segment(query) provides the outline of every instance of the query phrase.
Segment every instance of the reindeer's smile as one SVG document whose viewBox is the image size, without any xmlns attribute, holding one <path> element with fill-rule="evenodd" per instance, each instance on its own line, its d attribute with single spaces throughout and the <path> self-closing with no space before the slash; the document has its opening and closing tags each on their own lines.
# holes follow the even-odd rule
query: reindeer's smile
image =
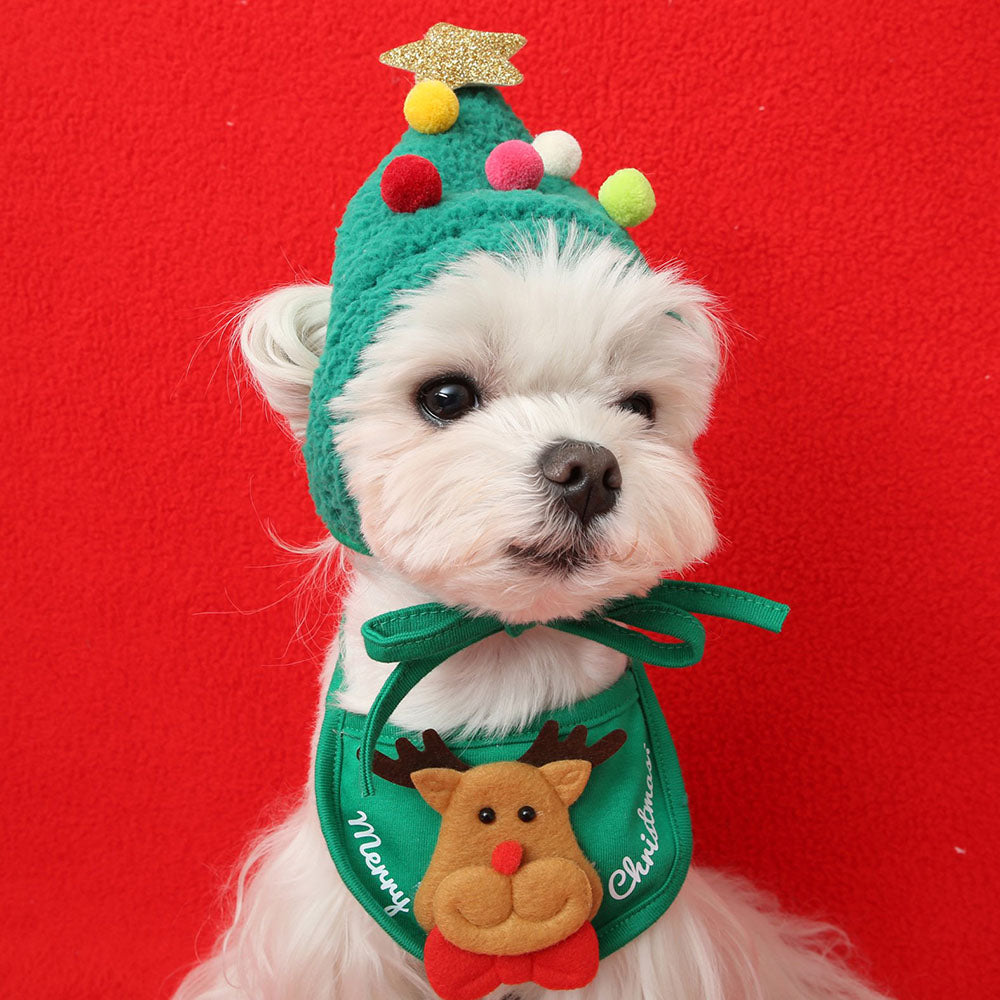
<svg viewBox="0 0 1000 1000">
<path fill-rule="evenodd" d="M 593 895 L 587 875 L 582 867 L 570 859 L 549 857 L 527 863 L 511 876 L 503 875 L 486 866 L 471 866 L 452 873 L 441 882 L 435 895 L 433 909 L 436 924 L 446 939 L 478 953 L 509 954 L 537 951 L 565 939 L 587 920 L 593 908 Z"/>
</svg>

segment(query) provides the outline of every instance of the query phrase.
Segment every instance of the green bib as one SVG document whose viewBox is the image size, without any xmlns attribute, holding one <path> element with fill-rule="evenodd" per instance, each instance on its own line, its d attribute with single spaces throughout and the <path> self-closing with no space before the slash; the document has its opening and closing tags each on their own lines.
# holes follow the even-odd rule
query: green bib
<svg viewBox="0 0 1000 1000">
<path fill-rule="evenodd" d="M 342 880 L 365 909 L 401 947 L 425 961 L 432 981 L 429 947 L 435 974 L 445 978 L 455 961 L 491 983 L 520 983 L 536 976 L 534 962 L 542 962 L 535 982 L 558 981 L 557 989 L 575 988 L 588 980 L 562 974 L 579 968 L 577 957 L 584 956 L 590 978 L 596 973 L 597 951 L 601 958 L 619 949 L 655 922 L 674 900 L 686 876 L 692 848 L 689 814 L 680 769 L 668 728 L 642 665 L 682 668 L 700 660 L 706 635 L 695 614 L 708 614 L 780 632 L 788 607 L 741 590 L 679 580 L 662 580 L 644 596 L 619 598 L 580 618 L 550 620 L 545 626 L 593 641 L 626 655 L 628 667 L 611 688 L 560 710 L 540 713 L 528 726 L 501 739 L 442 740 L 434 730 L 424 730 L 424 750 L 417 751 L 408 733 L 387 724 L 394 710 L 419 681 L 455 653 L 501 631 L 515 638 L 538 623 L 509 625 L 496 618 L 432 603 L 391 611 L 366 621 L 360 630 L 370 659 L 397 664 L 365 716 L 344 711 L 337 702 L 342 673 L 338 665 L 327 696 L 315 767 L 315 792 L 322 832 Z M 585 785 L 561 793 L 564 823 L 560 843 L 536 841 L 543 854 L 525 865 L 577 858 L 563 871 L 600 882 L 600 906 L 582 925 L 567 925 L 567 938 L 536 950 L 470 950 L 443 934 L 435 909 L 429 936 L 415 918 L 414 899 L 424 878 L 432 900 L 445 884 L 427 870 L 452 815 L 446 861 L 461 854 L 470 837 L 430 786 L 426 801 L 412 779 L 455 785 L 454 773 L 489 774 L 488 781 L 525 780 L 524 762 L 531 762 L 556 783 L 543 786 L 551 795 L 561 781 L 552 761 L 591 765 Z M 510 838 L 510 827 L 487 866 L 473 858 L 473 878 L 491 870 L 510 877 L 522 862 L 522 843 Z M 492 889 L 468 886 L 473 903 L 499 899 L 496 877 Z M 536 880 L 534 912 L 543 913 L 550 890 Z M 493 987 L 468 991 L 463 988 L 438 995 L 483 996 Z M 490 825 L 498 818 L 491 807 L 479 810 L 479 821 Z M 529 808 L 518 820 L 533 822 L 536 810 Z"/>
<path fill-rule="evenodd" d="M 583 852 L 600 875 L 604 896 L 593 922 L 603 957 L 619 949 L 656 921 L 676 897 L 689 867 L 692 845 L 690 822 L 680 768 L 667 725 L 641 664 L 631 661 L 624 675 L 609 689 L 561 710 L 543 713 L 526 728 L 499 739 L 447 743 L 469 765 L 516 760 L 534 740 L 546 719 L 556 720 L 562 737 L 577 724 L 586 726 L 590 743 L 619 728 L 627 733 L 623 748 L 595 769 L 580 798 L 570 808 L 572 826 Z M 316 795 L 321 825 L 330 853 L 346 886 L 368 912 L 398 944 L 417 957 L 422 955 L 426 934 L 413 915 L 413 898 L 436 844 L 441 817 L 424 802 L 417 790 L 377 780 L 375 795 L 363 795 L 360 752 L 366 718 L 337 707 L 338 671 L 328 694 L 316 761 Z M 395 739 L 418 735 L 387 725 L 377 743 L 378 750 L 393 756 Z"/>
</svg>

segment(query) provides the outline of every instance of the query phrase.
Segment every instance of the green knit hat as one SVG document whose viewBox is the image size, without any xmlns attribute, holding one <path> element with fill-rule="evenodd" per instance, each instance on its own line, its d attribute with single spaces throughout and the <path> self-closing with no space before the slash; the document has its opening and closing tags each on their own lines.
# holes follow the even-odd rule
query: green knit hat
<svg viewBox="0 0 1000 1000">
<path fill-rule="evenodd" d="M 523 236 L 553 224 L 561 236 L 572 226 L 615 241 L 633 255 L 640 253 L 621 224 L 634 225 L 652 212 L 652 192 L 644 178 L 634 170 L 617 171 L 602 187 L 600 202 L 566 177 L 559 156 L 552 157 L 542 141 L 526 150 L 533 138 L 497 90 L 482 83 L 512 82 L 497 78 L 495 45 L 491 61 L 477 57 L 476 43 L 489 49 L 490 39 L 522 39 L 436 25 L 421 42 L 385 54 L 382 61 L 432 40 L 435 31 L 450 30 L 434 59 L 426 52 L 412 60 L 419 81 L 410 97 L 426 98 L 427 81 L 434 80 L 433 99 L 460 85 L 458 119 L 449 127 L 447 109 L 442 122 L 439 100 L 430 101 L 431 118 L 421 112 L 421 102 L 408 99 L 407 116 L 412 125 L 350 200 L 337 233 L 331 310 L 325 347 L 312 387 L 305 453 L 310 488 L 318 513 L 335 538 L 353 550 L 367 554 L 355 503 L 348 491 L 333 439 L 334 421 L 327 405 L 355 374 L 359 355 L 392 309 L 397 292 L 422 287 L 450 263 L 476 250 L 502 251 L 510 247 L 512 236 Z M 512 140 L 522 141 L 507 148 L 532 167 L 530 148 L 538 150 L 538 178 L 504 171 L 503 151 L 492 160 L 489 180 L 485 163 L 497 146 Z M 502 185 L 536 183 L 537 187 L 494 187 L 490 181 Z M 508 63 L 505 69 L 521 78 Z"/>
</svg>

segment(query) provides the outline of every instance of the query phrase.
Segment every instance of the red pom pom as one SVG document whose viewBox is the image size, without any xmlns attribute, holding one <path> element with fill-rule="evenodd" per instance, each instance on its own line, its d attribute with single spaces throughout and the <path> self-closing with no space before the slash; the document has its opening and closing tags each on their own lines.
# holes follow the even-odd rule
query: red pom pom
<svg viewBox="0 0 1000 1000">
<path fill-rule="evenodd" d="M 411 212 L 438 204 L 442 196 L 442 185 L 440 176 L 435 166 L 426 158 L 410 154 L 395 157 L 384 169 L 380 183 L 381 195 L 387 206 L 394 212 Z"/>
</svg>

